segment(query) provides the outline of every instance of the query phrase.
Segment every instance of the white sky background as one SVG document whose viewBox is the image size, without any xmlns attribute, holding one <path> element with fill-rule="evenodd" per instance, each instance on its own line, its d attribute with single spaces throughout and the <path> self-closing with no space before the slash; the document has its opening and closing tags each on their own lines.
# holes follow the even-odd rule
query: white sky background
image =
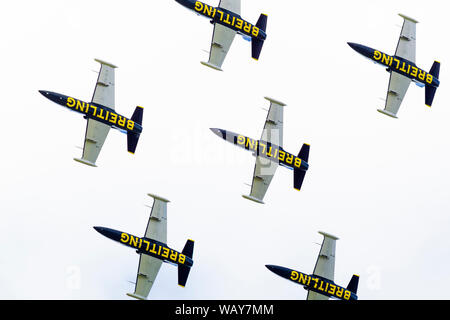
<svg viewBox="0 0 450 320">
<path fill-rule="evenodd" d="M 449 240 L 450 178 L 448 160 L 450 101 L 447 76 L 450 47 L 446 39 L 448 12 L 445 1 L 312 1 L 243 0 L 242 17 L 254 23 L 262 12 L 268 14 L 268 37 L 258 63 L 251 59 L 250 43 L 237 36 L 223 66 L 224 72 L 217 72 L 198 63 L 207 58 L 213 26 L 172 0 L 158 1 L 14 1 L 0 6 L 2 72 L 0 76 L 3 148 L 1 172 L 0 235 L 0 299 L 130 299 L 124 294 L 133 291 L 139 257 L 133 250 L 99 235 L 92 226 L 104 226 L 143 236 L 153 200 L 145 195 L 150 192 L 171 200 L 168 206 L 168 246 L 181 251 L 187 238 L 195 239 L 194 264 L 186 288 L 177 286 L 177 268 L 164 263 L 148 299 L 306 299 L 306 290 L 268 271 L 264 264 L 276 264 L 308 273 L 313 271 L 322 238 L 316 231 L 322 230 L 337 235 L 335 282 L 345 287 L 353 273 L 360 274 L 359 299 L 449 299 Z M 116 111 L 130 117 L 136 105 L 144 106 L 144 130 L 134 157 L 126 151 L 126 135 L 112 129 L 97 162 L 98 168 L 87 167 L 71 159 L 81 155 L 86 123 L 82 117 L 42 97 L 37 90 L 51 90 L 90 102 L 99 68 L 94 57 L 116 64 Z M 311 144 L 310 166 L 301 193 L 292 188 L 292 171 L 279 168 L 261 206 L 240 196 L 249 193 L 255 158 L 214 135 L 208 128 L 219 127 L 259 139 L 269 105 L 264 95 L 286 102 L 284 117 L 284 149 L 296 155 L 304 141 Z M 346 42 L 357 42 L 393 55 L 403 21 L 398 12 L 417 18 L 417 65 L 428 71 L 434 60 L 442 61 L 441 82 L 431 110 L 424 105 L 424 89 L 411 84 L 396 120 L 375 111 L 383 106 L 390 75 L 351 49 Z"/>
</svg>

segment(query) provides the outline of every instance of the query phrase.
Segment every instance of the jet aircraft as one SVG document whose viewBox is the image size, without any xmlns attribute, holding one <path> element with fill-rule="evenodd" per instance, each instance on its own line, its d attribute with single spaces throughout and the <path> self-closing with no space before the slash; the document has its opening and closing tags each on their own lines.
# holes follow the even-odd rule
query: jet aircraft
<svg viewBox="0 0 450 320">
<path fill-rule="evenodd" d="M 439 80 L 440 62 L 435 61 L 432 66 L 429 73 L 417 67 L 415 63 L 416 57 L 416 27 L 417 21 L 404 15 L 399 14 L 404 20 L 401 32 L 395 53 L 392 57 L 380 51 L 359 44 L 348 42 L 349 46 L 362 55 L 378 64 L 382 65 L 390 74 L 390 78 L 385 106 L 385 109 L 378 109 L 379 112 L 397 119 L 397 113 L 412 80 L 417 85 L 421 87 L 425 86 L 425 104 L 429 107 L 431 107 L 436 91 L 440 84 Z"/>
<path fill-rule="evenodd" d="M 357 291 L 359 280 L 359 276 L 354 274 L 346 288 L 339 286 L 334 283 L 335 255 L 336 241 L 338 238 L 327 233 L 319 231 L 324 237 L 317 261 L 312 275 L 308 275 L 298 271 L 274 265 L 265 265 L 269 270 L 282 277 L 298 284 L 303 285 L 304 289 L 308 291 L 307 300 L 328 300 L 330 297 L 342 300 L 358 300 Z"/>
<path fill-rule="evenodd" d="M 185 7 L 192 10 L 198 14 L 209 19 L 214 28 L 209 59 L 208 62 L 200 62 L 203 64 L 216 70 L 222 71 L 222 65 L 234 39 L 236 34 L 240 34 L 247 40 L 251 41 L 252 51 L 252 58 L 258 60 L 265 40 L 266 40 L 267 15 L 261 14 L 255 26 L 240 17 L 241 9 L 241 0 L 221 0 L 218 7 L 213 7 L 199 1 L 191 0 L 175 0 Z"/>
<path fill-rule="evenodd" d="M 167 246 L 167 204 L 169 201 L 156 195 L 150 194 L 147 195 L 155 199 L 144 236 L 142 238 L 123 232 L 103 227 L 94 226 L 94 229 L 103 235 L 126 246 L 136 249 L 136 253 L 140 254 L 140 259 L 134 293 L 127 293 L 127 295 L 137 299 L 146 300 L 163 262 L 178 266 L 178 284 L 183 287 L 186 285 L 187 280 L 190 270 L 193 265 L 193 257 L 194 241 L 188 239 L 181 253 L 172 249 Z"/>
<path fill-rule="evenodd" d="M 256 157 L 256 161 L 253 176 L 253 180 L 250 195 L 243 195 L 244 198 L 263 204 L 263 198 L 279 165 L 283 166 L 289 169 L 293 170 L 293 185 L 296 190 L 300 190 L 306 173 L 309 167 L 308 161 L 310 148 L 310 144 L 303 144 L 298 156 L 291 154 L 283 149 L 283 108 L 286 104 L 270 98 L 266 97 L 264 98 L 270 102 L 270 108 L 265 123 L 262 135 L 260 140 L 255 140 L 233 132 L 215 128 L 209 128 L 213 133 L 227 141 L 239 147 L 249 151 Z"/>
<path fill-rule="evenodd" d="M 142 129 L 143 107 L 137 106 L 131 118 L 131 120 L 115 112 L 115 83 L 114 70 L 116 66 L 98 59 L 94 59 L 101 64 L 101 67 L 95 88 L 92 101 L 88 103 L 72 97 L 48 91 L 40 90 L 39 92 L 45 97 L 54 102 L 67 108 L 72 111 L 83 114 L 87 122 L 82 158 L 73 158 L 77 161 L 90 166 L 96 167 L 96 161 L 106 138 L 111 127 L 127 134 L 127 146 L 130 153 L 134 155 Z"/>
</svg>

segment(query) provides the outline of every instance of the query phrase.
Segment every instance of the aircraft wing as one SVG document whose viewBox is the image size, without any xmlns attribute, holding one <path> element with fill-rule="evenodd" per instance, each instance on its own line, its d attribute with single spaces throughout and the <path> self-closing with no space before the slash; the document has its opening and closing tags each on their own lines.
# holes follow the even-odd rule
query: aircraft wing
<svg viewBox="0 0 450 320">
<path fill-rule="evenodd" d="M 87 119 L 87 125 L 82 158 L 80 159 L 75 158 L 76 161 L 95 167 L 95 163 L 110 129 L 111 127 L 93 119 Z M 115 80 L 114 73 L 115 66 L 109 63 L 97 59 L 95 60 L 101 64 L 101 67 L 93 95 L 92 102 L 93 103 L 108 107 L 114 110 L 115 102 L 115 93 L 114 84 Z"/>
<path fill-rule="evenodd" d="M 244 198 L 263 204 L 264 204 L 263 199 L 265 195 L 278 166 L 279 165 L 263 157 L 257 156 L 253 175 L 253 179 L 251 187 L 250 196 L 243 195 Z"/>
<path fill-rule="evenodd" d="M 102 147 L 110 129 L 110 126 L 104 124 L 93 119 L 88 119 L 87 124 L 84 144 L 83 153 L 81 158 L 73 158 L 77 161 L 90 166 L 96 167 L 95 163 L 98 157 Z"/>
<path fill-rule="evenodd" d="M 404 15 L 399 14 L 404 20 L 404 21 L 399 39 L 396 50 L 395 55 L 403 58 L 415 63 L 416 57 L 416 27 L 417 21 Z"/>
<path fill-rule="evenodd" d="M 238 15 L 242 14 L 241 13 L 241 0 L 221 0 L 219 4 L 219 7 L 232 12 Z"/>
<path fill-rule="evenodd" d="M 334 282 L 335 258 L 336 241 L 339 238 L 324 232 L 319 231 L 324 237 L 320 251 L 314 268 L 313 275 L 319 276 L 325 278 Z M 307 300 L 328 300 L 328 297 L 312 291 L 308 291 Z"/>
<path fill-rule="evenodd" d="M 261 140 L 267 141 L 280 147 L 284 146 L 283 145 L 283 108 L 285 104 L 268 97 L 265 97 L 266 100 L 270 101 L 270 106 L 266 120 L 264 126 L 261 138 Z"/>
<path fill-rule="evenodd" d="M 162 260 L 155 258 L 145 254 L 140 254 L 140 258 L 136 283 L 135 290 L 133 294 L 129 293 L 127 295 L 138 299 L 145 300 L 147 297 L 152 287 L 158 273 L 162 264 Z"/>
<path fill-rule="evenodd" d="M 378 111 L 394 118 L 397 118 L 397 113 L 404 97 L 405 96 L 411 82 L 411 79 L 407 77 L 395 72 L 391 72 L 387 95 L 386 102 L 384 110 L 378 109 Z"/>
<path fill-rule="evenodd" d="M 250 196 L 243 196 L 246 198 L 262 204 L 262 200 L 278 167 L 278 164 L 260 156 L 257 156 L 254 171 L 251 189 Z M 285 104 L 265 96 L 265 99 L 271 102 L 270 108 L 265 123 L 261 138 L 261 140 L 282 147 L 283 143 L 283 107 Z"/>
<path fill-rule="evenodd" d="M 237 32 L 231 29 L 219 24 L 215 23 L 214 26 L 213 36 L 211 45 L 210 54 L 208 62 L 202 62 L 202 64 L 217 70 L 222 71 L 221 67 L 229 50 Z"/>
<path fill-rule="evenodd" d="M 168 200 L 152 194 L 148 194 L 149 196 L 154 198 L 154 201 L 144 237 L 159 241 L 163 243 L 167 243 L 167 206 Z"/>
<path fill-rule="evenodd" d="M 145 254 L 141 254 L 139 264 L 135 290 L 134 294 L 128 293 L 129 296 L 139 299 L 146 299 L 150 291 L 162 264 L 162 260 L 150 256 Z M 169 201 L 161 197 L 152 194 L 148 194 L 149 196 L 154 198 L 154 201 L 144 237 L 159 241 L 163 243 L 167 243 L 167 204 Z"/>
</svg>

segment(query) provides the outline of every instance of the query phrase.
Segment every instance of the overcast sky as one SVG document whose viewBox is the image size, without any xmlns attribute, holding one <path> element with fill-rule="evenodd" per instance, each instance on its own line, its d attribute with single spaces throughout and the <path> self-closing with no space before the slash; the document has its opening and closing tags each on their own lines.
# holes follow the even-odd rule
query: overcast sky
<svg viewBox="0 0 450 320">
<path fill-rule="evenodd" d="M 195 239 L 194 264 L 186 288 L 177 286 L 177 268 L 164 263 L 148 299 L 306 299 L 307 291 L 267 270 L 264 264 L 275 264 L 312 274 L 322 240 L 319 229 L 337 236 L 335 282 L 345 287 L 353 274 L 360 274 L 359 299 L 448 299 L 450 202 L 449 145 L 450 99 L 446 85 L 450 46 L 446 38 L 448 14 L 447 1 L 354 1 L 242 0 L 242 16 L 255 24 L 261 12 L 268 14 L 267 40 L 258 63 L 251 58 L 250 43 L 237 36 L 220 73 L 200 64 L 208 55 L 213 26 L 207 20 L 193 14 L 174 1 L 26 1 L 2 2 L 0 13 L 2 71 L 0 76 L 3 145 L 0 187 L 0 231 L 2 235 L 0 262 L 0 299 L 132 299 L 124 294 L 133 292 L 139 258 L 135 251 L 99 235 L 92 226 L 105 226 L 143 237 L 153 200 L 145 194 L 155 193 L 172 201 L 168 204 L 168 246 L 181 251 L 187 238 Z M 94 61 L 94 57 L 116 64 L 116 111 L 130 117 L 136 105 L 144 106 L 143 132 L 135 156 L 126 152 L 126 135 L 111 129 L 94 169 L 71 160 L 81 155 L 86 123 L 85 119 L 44 98 L 37 90 L 49 90 L 90 101 L 100 65 Z M 296 155 L 303 143 L 311 144 L 310 164 L 301 193 L 292 188 L 292 171 L 279 167 L 262 205 L 241 198 L 249 193 L 255 160 L 250 154 L 218 138 L 208 128 L 217 127 L 259 139 L 269 104 L 264 95 L 287 103 L 284 112 L 284 149 Z M 398 12 L 417 19 L 417 65 L 428 71 L 435 59 L 442 63 L 440 85 L 431 109 L 424 105 L 424 89 L 411 85 L 395 120 L 375 111 L 383 106 L 390 74 L 349 48 L 347 41 L 360 43 L 394 55 L 403 20 Z M 206 2 L 217 7 L 218 0 Z"/>
</svg>

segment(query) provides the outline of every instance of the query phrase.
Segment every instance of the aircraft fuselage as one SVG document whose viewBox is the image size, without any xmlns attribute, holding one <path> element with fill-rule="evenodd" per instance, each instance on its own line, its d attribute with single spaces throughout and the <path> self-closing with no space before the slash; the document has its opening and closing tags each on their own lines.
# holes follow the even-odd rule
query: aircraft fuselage
<svg viewBox="0 0 450 320">
<path fill-rule="evenodd" d="M 309 166 L 307 162 L 292 154 L 286 151 L 281 147 L 272 143 L 262 140 L 255 140 L 242 135 L 221 129 L 211 129 L 215 134 L 227 141 L 239 147 L 252 152 L 254 156 L 259 156 L 265 158 L 282 166 L 292 169 L 299 169 L 304 171 L 308 170 Z"/>
<path fill-rule="evenodd" d="M 142 133 L 142 126 L 135 122 L 117 113 L 113 109 L 94 103 L 89 103 L 67 96 L 57 93 L 46 91 L 40 91 L 41 94 L 50 100 L 73 111 L 83 114 L 86 118 L 95 120 L 110 126 L 121 131 L 130 132 L 138 134 Z"/>
<path fill-rule="evenodd" d="M 400 57 L 395 56 L 391 56 L 380 51 L 359 44 L 353 43 L 348 44 L 356 51 L 362 55 L 383 66 L 387 68 L 388 71 L 393 71 L 403 75 L 413 80 L 414 81 L 422 83 L 429 86 L 438 87 L 440 83 L 438 79 L 432 75 L 416 66 L 415 63 Z"/>
<path fill-rule="evenodd" d="M 265 40 L 267 36 L 265 32 L 259 28 L 252 24 L 242 19 L 240 15 L 219 7 L 213 7 L 199 1 L 189 0 L 175 0 L 180 4 L 207 18 L 211 19 L 211 23 L 216 23 L 224 26 L 236 31 L 237 32 L 244 35 L 261 40 Z"/>
<path fill-rule="evenodd" d="M 156 258 L 168 263 L 176 265 L 183 265 L 189 267 L 193 267 L 193 260 L 185 255 L 177 251 L 170 248 L 165 244 L 149 238 L 142 238 L 123 232 L 112 229 L 101 227 L 95 227 L 96 230 L 104 236 L 136 250 L 137 253 L 141 254 L 145 254 Z"/>
<path fill-rule="evenodd" d="M 343 300 L 357 300 L 358 298 L 356 294 L 345 288 L 337 285 L 333 281 L 314 275 L 308 275 L 298 271 L 283 267 L 271 265 L 267 265 L 268 269 L 282 277 L 298 284 L 303 285 L 305 290 L 310 290 L 323 295 Z"/>
</svg>

